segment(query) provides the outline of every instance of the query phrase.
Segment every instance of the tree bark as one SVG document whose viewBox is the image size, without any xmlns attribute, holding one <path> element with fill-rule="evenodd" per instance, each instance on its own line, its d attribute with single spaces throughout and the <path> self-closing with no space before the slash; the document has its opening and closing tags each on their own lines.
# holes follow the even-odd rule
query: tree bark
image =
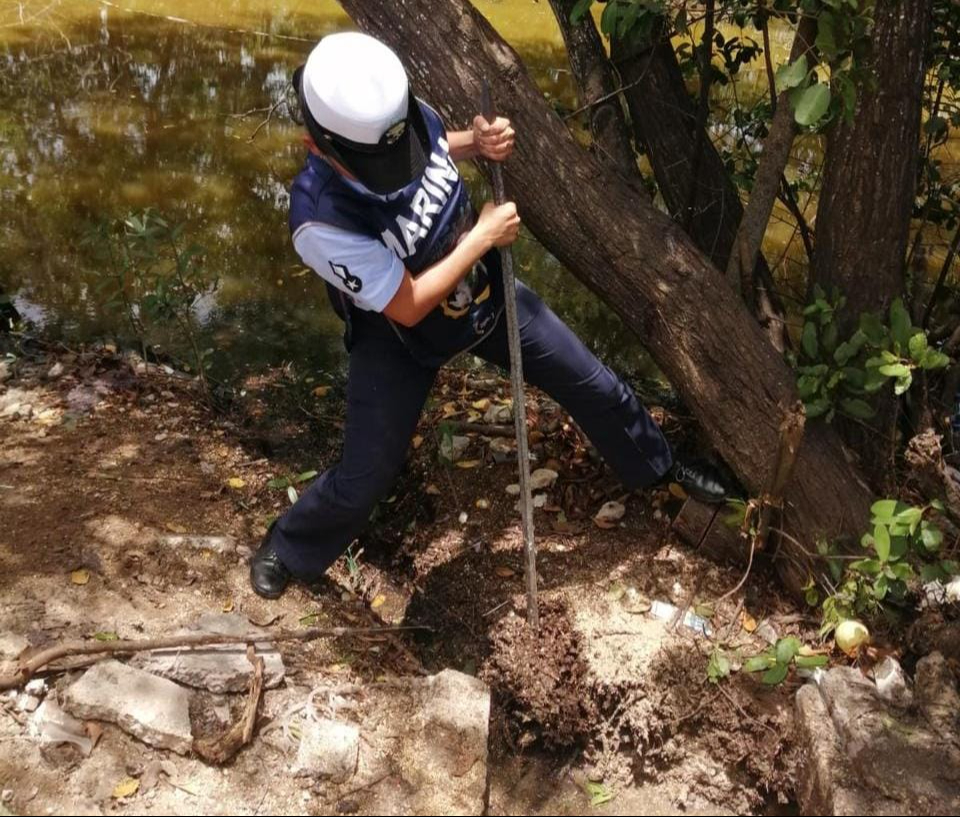
<svg viewBox="0 0 960 817">
<path fill-rule="evenodd" d="M 595 148 L 605 161 L 639 190 L 644 189 L 620 97 L 616 92 L 620 83 L 606 54 L 602 41 L 591 16 L 587 13 L 575 24 L 571 22 L 571 14 L 578 0 L 549 0 L 564 40 L 572 73 L 577 84 L 581 106 L 588 106 L 588 118 Z"/>
<path fill-rule="evenodd" d="M 611 57 L 621 76 L 636 141 L 645 147 L 662 197 L 669 213 L 680 223 L 689 224 L 687 232 L 720 270 L 726 269 L 743 213 L 739 194 L 711 140 L 704 137 L 698 150 L 697 110 L 686 88 L 680 67 L 671 43 L 654 32 L 652 43 L 640 44 L 614 39 L 611 46 Z M 781 351 L 787 343 L 783 305 L 777 295 L 771 272 L 761 254 L 755 268 L 756 293 L 748 292 L 745 298 L 776 348 Z M 691 190 L 695 191 L 695 205 L 690 220 L 685 220 Z M 701 157 L 696 171 L 691 160 L 695 153 Z"/>
<path fill-rule="evenodd" d="M 734 289 L 740 290 L 745 297 L 749 297 L 748 287 L 743 286 L 752 280 L 752 273 L 760 253 L 763 238 L 780 189 L 781 179 L 788 162 L 792 146 L 798 131 L 795 121 L 793 108 L 788 99 L 788 94 L 785 90 L 776 97 L 776 108 L 770 128 L 763 144 L 763 150 L 748 203 L 743 214 L 726 269 L 728 279 Z M 790 55 L 790 63 L 794 62 L 802 56 L 806 56 L 809 69 L 816 62 L 814 44 L 817 28 L 816 17 L 803 16 L 798 25 Z"/>
<path fill-rule="evenodd" d="M 854 331 L 863 311 L 886 311 L 905 289 L 905 260 L 916 182 L 925 56 L 932 20 L 932 0 L 877 0 L 869 70 L 872 78 L 858 89 L 858 103 L 851 123 L 838 121 L 829 132 L 822 189 L 818 207 L 814 279 L 828 291 L 836 286 L 847 299 L 846 307 L 838 317 L 842 338 Z M 865 432 L 862 425 L 842 423 L 845 438 L 860 455 L 864 470 L 873 485 L 882 491 L 890 488 L 895 445 L 896 401 L 891 389 L 884 390 L 876 417 Z"/>
<path fill-rule="evenodd" d="M 544 99 L 516 53 L 466 0 L 397 0 L 389 6 L 373 0 L 342 0 L 342 4 L 362 29 L 386 41 L 402 55 L 415 55 L 406 63 L 418 88 L 438 107 L 452 127 L 470 121 L 475 114 L 483 77 L 490 81 L 497 107 L 513 120 L 518 136 L 514 156 L 503 166 L 508 191 L 530 229 L 554 255 L 616 311 L 641 338 L 717 448 L 755 496 L 767 485 L 776 452 L 783 413 L 797 400 L 793 374 L 715 268 L 676 223 L 638 196 L 620 177 L 578 145 Z M 858 536 L 866 520 L 871 495 L 846 459 L 836 434 L 824 424 L 812 423 L 805 438 L 785 500 L 788 527 L 805 548 L 784 541 L 777 566 L 787 587 L 798 595 L 814 569 L 807 554 L 817 537 Z"/>
</svg>

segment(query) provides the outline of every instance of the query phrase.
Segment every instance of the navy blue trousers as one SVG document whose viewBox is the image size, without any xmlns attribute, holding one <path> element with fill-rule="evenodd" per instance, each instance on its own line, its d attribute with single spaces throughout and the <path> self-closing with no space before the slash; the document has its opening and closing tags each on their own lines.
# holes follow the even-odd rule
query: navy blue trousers
<svg viewBox="0 0 960 817">
<path fill-rule="evenodd" d="M 438 370 L 422 366 L 410 354 L 382 316 L 354 311 L 350 350 L 344 446 L 341 461 L 315 480 L 275 526 L 271 537 L 284 564 L 299 578 L 314 579 L 326 571 L 362 531 L 376 503 L 388 494 L 405 458 L 422 409 Z M 517 291 L 523 366 L 526 381 L 544 390 L 572 416 L 628 489 L 652 484 L 665 474 L 672 464 L 671 450 L 660 429 L 628 385 L 602 364 L 532 290 L 520 284 Z M 471 350 L 475 355 L 506 370 L 509 364 L 506 318 L 502 316 L 494 332 Z"/>
</svg>

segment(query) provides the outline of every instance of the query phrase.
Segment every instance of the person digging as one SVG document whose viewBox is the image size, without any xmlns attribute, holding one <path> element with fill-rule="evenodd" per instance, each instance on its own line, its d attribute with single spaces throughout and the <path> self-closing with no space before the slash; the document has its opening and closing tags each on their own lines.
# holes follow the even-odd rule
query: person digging
<svg viewBox="0 0 960 817">
<path fill-rule="evenodd" d="M 361 533 L 375 504 L 386 495 L 402 466 L 420 414 L 440 367 L 467 351 L 504 369 L 510 366 L 499 249 L 516 240 L 521 222 L 514 203 L 486 204 L 476 214 L 455 162 L 479 157 L 501 163 L 512 154 L 516 134 L 508 119 L 476 117 L 470 130 L 448 132 L 436 110 L 414 96 L 399 57 L 382 42 L 361 33 L 336 33 L 323 38 L 292 77 L 308 149 L 305 166 L 291 185 L 289 224 L 296 253 L 325 281 L 331 304 L 345 325 L 344 341 L 349 353 L 345 433 L 341 460 L 317 479 L 270 529 L 250 565 L 252 588 L 264 598 L 278 598 L 293 579 L 312 586 Z M 627 488 L 634 489 L 674 481 L 697 500 L 722 503 L 728 493 L 718 469 L 702 461 L 676 462 L 663 433 L 629 386 L 598 360 L 529 287 L 516 283 L 522 364 L 526 381 L 547 393 L 570 414 Z"/>
</svg>

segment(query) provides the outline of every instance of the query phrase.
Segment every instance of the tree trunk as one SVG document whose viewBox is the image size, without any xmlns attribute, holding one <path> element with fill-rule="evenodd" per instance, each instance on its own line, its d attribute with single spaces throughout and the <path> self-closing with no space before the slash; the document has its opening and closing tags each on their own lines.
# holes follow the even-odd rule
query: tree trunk
<svg viewBox="0 0 960 817">
<path fill-rule="evenodd" d="M 619 176 L 578 145 L 544 99 L 515 52 L 466 0 L 397 0 L 388 6 L 375 0 L 341 0 L 361 28 L 386 41 L 402 55 L 415 55 L 407 63 L 415 83 L 454 127 L 469 122 L 477 110 L 482 78 L 489 79 L 498 109 L 513 120 L 518 136 L 514 156 L 503 166 L 508 190 L 529 228 L 554 255 L 616 311 L 641 338 L 717 448 L 755 496 L 767 484 L 777 449 L 782 415 L 797 400 L 793 374 L 715 268 L 676 223 L 641 198 Z M 786 496 L 787 526 L 804 547 L 784 540 L 777 565 L 788 588 L 797 595 L 813 571 L 808 554 L 818 537 L 858 536 L 867 518 L 870 494 L 844 456 L 839 440 L 828 426 L 811 423 Z"/>
<path fill-rule="evenodd" d="M 667 210 L 679 222 L 689 224 L 688 233 L 721 271 L 726 269 L 743 213 L 742 200 L 710 138 L 702 138 L 698 151 L 697 109 L 688 93 L 672 44 L 655 32 L 653 44 L 640 44 L 614 39 L 611 46 L 611 57 L 623 80 L 624 92 L 637 142 L 644 145 Z M 783 305 L 777 295 L 771 272 L 763 256 L 759 254 L 755 268 L 756 296 L 750 291 L 745 297 L 775 347 L 781 351 L 787 343 Z M 685 220 L 691 190 L 695 191 L 695 205 L 691 219 Z M 696 170 L 692 161 L 695 152 L 701 158 Z"/>
<path fill-rule="evenodd" d="M 873 81 L 860 86 L 853 122 L 837 122 L 828 135 L 823 184 L 818 207 L 814 279 L 829 292 L 835 285 L 848 300 L 839 320 L 842 338 L 855 330 L 861 313 L 869 311 L 886 312 L 892 301 L 904 294 L 906 252 L 916 183 L 925 54 L 932 18 L 931 0 L 878 0 L 875 9 L 875 24 L 869 70 Z M 877 489 L 887 490 L 893 473 L 895 442 L 896 400 L 890 388 L 884 390 L 878 413 L 866 432 L 861 424 L 843 423 L 845 437 L 860 454 L 865 473 Z"/>
<path fill-rule="evenodd" d="M 743 214 L 727 267 L 727 277 L 734 289 L 740 290 L 745 297 L 749 297 L 749 289 L 752 284 L 752 273 L 761 250 L 762 241 L 780 189 L 781 181 L 798 130 L 795 122 L 793 106 L 788 101 L 788 91 L 783 91 L 776 99 L 776 110 L 767 136 L 764 140 L 763 149 L 749 200 Z M 803 16 L 799 22 L 790 55 L 790 63 L 794 62 L 802 56 L 806 56 L 809 68 L 817 61 L 813 44 L 816 37 L 817 25 L 815 16 Z"/>
<path fill-rule="evenodd" d="M 575 25 L 570 19 L 577 0 L 549 0 L 563 36 L 572 73 L 577 84 L 581 106 L 588 107 L 588 118 L 595 148 L 605 161 L 639 190 L 644 190 L 626 120 L 617 91 L 619 80 L 615 75 L 592 17 L 587 13 Z"/>
<path fill-rule="evenodd" d="M 858 102 L 852 123 L 838 121 L 829 133 L 817 219 L 815 278 L 824 288 L 839 286 L 847 299 L 842 328 L 855 329 L 861 312 L 883 310 L 904 293 L 905 257 L 916 184 L 925 52 L 932 19 L 931 0 L 877 0 L 870 69 L 875 86 L 867 83 L 858 88 Z"/>
</svg>

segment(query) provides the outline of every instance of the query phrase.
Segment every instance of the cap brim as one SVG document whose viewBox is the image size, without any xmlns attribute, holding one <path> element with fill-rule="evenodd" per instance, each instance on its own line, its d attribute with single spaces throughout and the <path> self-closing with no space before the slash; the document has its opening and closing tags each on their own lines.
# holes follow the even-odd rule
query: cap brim
<svg viewBox="0 0 960 817">
<path fill-rule="evenodd" d="M 421 177 L 427 165 L 427 155 L 430 149 L 430 140 L 417 101 L 411 96 L 411 108 L 408 114 L 409 125 L 397 142 L 384 150 L 373 153 L 353 150 L 337 142 L 336 147 L 338 158 L 360 183 L 372 192 L 383 195 L 399 191 Z"/>
</svg>

